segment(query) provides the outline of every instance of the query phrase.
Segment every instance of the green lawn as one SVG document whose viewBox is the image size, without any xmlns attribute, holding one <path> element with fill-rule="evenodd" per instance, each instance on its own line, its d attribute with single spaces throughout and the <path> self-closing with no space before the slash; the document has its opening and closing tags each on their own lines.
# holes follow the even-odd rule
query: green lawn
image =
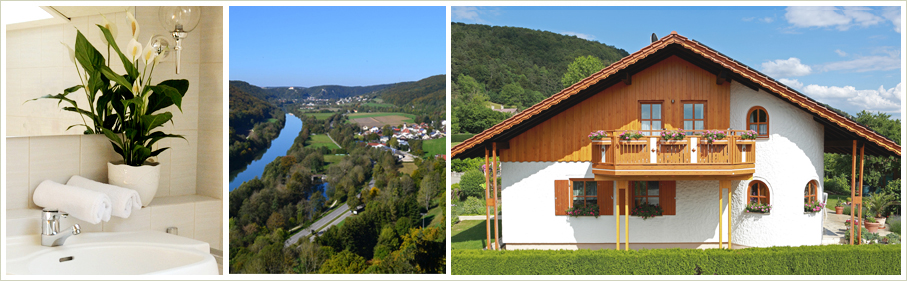
<svg viewBox="0 0 907 281">
<path fill-rule="evenodd" d="M 440 227 L 445 227 L 446 221 L 442 216 L 445 210 L 443 206 L 436 206 L 430 210 L 423 218 L 425 219 L 426 227 L 433 225 Z M 422 221 L 416 222 L 421 226 Z"/>
<path fill-rule="evenodd" d="M 325 162 L 328 163 L 332 163 L 330 164 L 336 163 L 341 161 L 343 157 L 347 156 L 345 155 L 324 155 L 323 157 Z"/>
<path fill-rule="evenodd" d="M 312 116 L 319 120 L 324 120 L 337 113 L 302 113 L 303 115 Z"/>
<path fill-rule="evenodd" d="M 484 220 L 470 220 L 466 221 L 463 221 L 451 226 L 451 249 L 484 249 L 486 245 L 485 236 L 485 229 L 486 225 Z M 501 226 L 501 220 L 499 220 L 499 233 L 503 235 L 503 229 Z M 492 232 L 494 229 L 492 225 Z"/>
<path fill-rule="evenodd" d="M 273 123 L 275 123 L 279 121 L 279 120 L 274 118 L 270 118 L 269 120 L 268 118 L 268 122 Z"/>
<path fill-rule="evenodd" d="M 431 156 L 439 154 L 446 154 L 446 138 L 441 138 L 437 139 L 426 140 L 422 142 L 422 149 L 426 152 L 428 156 Z"/>
<path fill-rule="evenodd" d="M 847 195 L 839 195 L 829 194 L 828 197 L 827 201 L 826 208 L 833 210 L 835 209 L 835 205 L 837 201 L 841 201 L 845 200 L 849 197 L 851 196 Z"/>
<path fill-rule="evenodd" d="M 403 173 L 410 175 L 418 168 L 414 163 L 403 163 L 401 168 L 397 170 L 400 172 Z"/>
<path fill-rule="evenodd" d="M 307 142 L 306 147 L 318 147 L 323 146 L 327 147 L 331 149 L 336 149 L 340 146 L 335 145 L 330 139 L 327 135 L 323 134 L 311 135 L 310 138 Z"/>
<path fill-rule="evenodd" d="M 451 145 L 452 148 L 461 143 L 463 142 L 452 142 Z"/>
</svg>

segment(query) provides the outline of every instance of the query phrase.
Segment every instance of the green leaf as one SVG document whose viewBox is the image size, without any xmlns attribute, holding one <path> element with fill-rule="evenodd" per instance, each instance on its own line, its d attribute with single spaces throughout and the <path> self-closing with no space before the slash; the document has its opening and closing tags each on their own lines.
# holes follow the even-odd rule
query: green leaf
<svg viewBox="0 0 907 281">
<path fill-rule="evenodd" d="M 172 119 L 172 114 L 169 112 L 165 112 L 160 114 L 154 115 L 150 115 L 140 116 L 144 131 L 150 131 L 155 128 L 162 126 L 166 122 Z"/>
<path fill-rule="evenodd" d="M 188 89 L 189 85 L 188 80 L 182 79 L 178 80 L 166 80 L 151 88 L 156 92 L 149 96 L 147 112 L 145 113 L 149 114 L 174 104 L 181 110 L 181 101 Z M 176 93 L 170 91 L 166 88 L 170 88 L 176 90 Z"/>
<path fill-rule="evenodd" d="M 105 59 L 101 54 L 84 36 L 79 30 L 77 34 L 74 52 L 75 58 L 86 71 L 87 73 L 91 73 L 97 69 L 97 67 L 105 64 Z"/>
<path fill-rule="evenodd" d="M 73 124 L 75 125 L 71 125 L 65 130 L 69 131 L 68 130 L 74 127 L 81 126 L 86 127 L 85 134 L 95 134 L 95 132 L 89 127 L 84 124 Z"/>
<path fill-rule="evenodd" d="M 165 147 L 154 151 L 150 154 L 152 158 L 153 157 L 158 156 L 159 154 L 168 149 L 169 149 L 169 147 Z"/>
<path fill-rule="evenodd" d="M 102 73 L 103 73 L 105 77 L 106 77 L 112 81 L 116 82 L 119 85 L 128 89 L 132 89 L 132 82 L 131 82 L 122 76 L 119 75 L 114 72 L 108 67 L 104 65 L 100 66 L 99 67 Z"/>
<path fill-rule="evenodd" d="M 102 131 L 107 138 L 112 142 L 120 147 L 123 147 L 124 145 L 123 141 L 117 134 L 110 130 L 106 128 L 101 128 Z M 119 153 L 124 156 L 122 152 Z"/>
<path fill-rule="evenodd" d="M 133 81 L 139 77 L 139 73 L 134 64 L 123 54 L 118 46 L 115 41 L 109 30 L 101 25 L 97 25 L 101 30 L 110 45 L 116 52 L 120 58 L 129 76 Z"/>
</svg>

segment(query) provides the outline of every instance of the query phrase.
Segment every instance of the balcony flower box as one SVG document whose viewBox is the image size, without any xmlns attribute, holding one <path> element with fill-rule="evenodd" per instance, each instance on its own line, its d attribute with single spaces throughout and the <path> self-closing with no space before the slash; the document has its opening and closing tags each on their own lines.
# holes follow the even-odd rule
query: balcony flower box
<svg viewBox="0 0 907 281">
<path fill-rule="evenodd" d="M 687 140 L 667 140 L 661 139 L 663 140 L 659 140 L 659 143 L 665 145 L 685 145 L 689 144 L 689 141 Z"/>
<path fill-rule="evenodd" d="M 647 144 L 649 143 L 648 139 L 642 139 L 638 140 L 621 140 L 618 142 L 622 145 L 639 144 Z"/>
<path fill-rule="evenodd" d="M 608 139 L 592 140 L 592 144 L 597 145 L 611 145 L 612 143 L 612 141 L 609 137 Z"/>
<path fill-rule="evenodd" d="M 740 139 L 736 141 L 736 144 L 740 145 L 744 145 L 755 144 L 755 140 L 747 139 Z"/>
<path fill-rule="evenodd" d="M 724 139 L 722 140 L 714 140 L 712 141 L 711 145 L 726 145 L 728 144 L 728 140 Z M 707 145 L 711 144 L 708 142 L 708 140 L 702 139 L 700 139 L 700 140 L 700 144 Z"/>
</svg>

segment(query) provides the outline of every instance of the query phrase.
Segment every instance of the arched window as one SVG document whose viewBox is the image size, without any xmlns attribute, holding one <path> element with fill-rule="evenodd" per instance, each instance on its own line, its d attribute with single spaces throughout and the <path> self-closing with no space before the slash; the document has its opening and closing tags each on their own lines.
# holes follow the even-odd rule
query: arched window
<svg viewBox="0 0 907 281">
<path fill-rule="evenodd" d="M 769 191 L 767 186 L 763 181 L 754 180 L 750 182 L 747 194 L 747 203 L 758 203 L 768 205 L 770 204 L 770 196 Z"/>
<path fill-rule="evenodd" d="M 809 204 L 817 201 L 817 181 L 813 180 L 812 180 L 806 185 L 804 193 L 804 202 L 805 204 Z"/>
<path fill-rule="evenodd" d="M 756 131 L 760 137 L 769 137 L 769 118 L 766 110 L 763 107 L 757 106 L 750 109 L 747 116 L 747 124 L 746 129 Z"/>
</svg>

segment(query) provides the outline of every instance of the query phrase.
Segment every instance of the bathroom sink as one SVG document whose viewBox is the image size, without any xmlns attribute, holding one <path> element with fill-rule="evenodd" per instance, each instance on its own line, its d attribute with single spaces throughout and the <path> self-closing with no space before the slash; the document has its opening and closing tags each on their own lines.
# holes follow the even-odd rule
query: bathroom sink
<svg viewBox="0 0 907 281">
<path fill-rule="evenodd" d="M 165 274 L 192 275 L 197 274 L 218 274 L 218 266 L 213 256 L 209 254 L 209 247 L 208 243 L 161 232 L 151 231 L 132 232 L 84 233 L 69 238 L 63 246 L 51 247 L 40 246 L 40 235 L 9 237 L 7 243 L 7 274 L 70 275 L 110 275 Z"/>
</svg>

